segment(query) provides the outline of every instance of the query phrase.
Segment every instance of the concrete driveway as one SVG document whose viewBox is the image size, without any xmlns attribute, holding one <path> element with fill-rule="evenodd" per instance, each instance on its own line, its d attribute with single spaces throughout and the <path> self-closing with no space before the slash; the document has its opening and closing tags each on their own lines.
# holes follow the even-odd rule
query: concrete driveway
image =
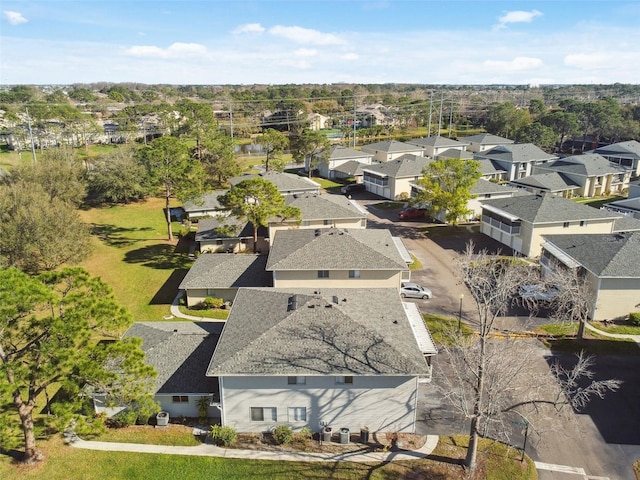
<svg viewBox="0 0 640 480">
<path fill-rule="evenodd" d="M 640 367 L 640 356 L 615 357 L 611 356 L 599 356 L 594 367 L 596 378 L 618 378 L 624 381 L 623 387 L 617 392 L 607 394 L 604 399 L 595 398 L 583 412 L 575 412 L 567 417 L 559 417 L 556 431 L 541 438 L 529 438 L 527 453 L 536 461 L 540 480 L 636 480 L 630 465 L 640 457 L 640 385 L 637 378 Z M 420 306 L 421 311 L 457 317 L 462 305 L 462 319 L 473 325 L 476 321 L 477 314 L 466 286 L 459 281 L 454 268 L 456 257 L 463 252 L 468 240 L 473 240 L 477 248 L 508 255 L 512 253 L 500 244 L 481 234 L 471 226 L 457 229 L 447 229 L 447 235 L 439 235 L 437 230 L 447 227 L 419 220 L 397 221 L 397 210 L 379 210 L 374 205 L 386 200 L 367 193 L 356 196 L 357 201 L 369 211 L 368 228 L 388 228 L 394 236 L 401 237 L 409 251 L 417 257 L 425 268 L 412 272 L 412 280 L 431 289 L 434 295 L 431 300 L 415 300 Z M 468 421 L 443 401 L 438 389 L 438 381 L 435 377 L 431 384 L 421 384 L 419 392 L 418 433 L 443 435 L 457 433 L 468 433 Z M 514 312 L 522 314 L 498 320 L 497 327 L 507 329 L 527 328 L 546 319 L 531 319 L 523 312 Z M 571 356 L 557 356 L 539 344 L 539 357 L 535 364 L 542 374 L 556 358 L 564 362 L 571 362 Z M 435 357 L 434 369 L 446 370 L 447 360 L 444 354 Z M 513 443 L 518 447 L 524 439 L 521 434 L 515 434 Z M 423 233 L 424 228 L 431 233 L 427 236 Z"/>
</svg>

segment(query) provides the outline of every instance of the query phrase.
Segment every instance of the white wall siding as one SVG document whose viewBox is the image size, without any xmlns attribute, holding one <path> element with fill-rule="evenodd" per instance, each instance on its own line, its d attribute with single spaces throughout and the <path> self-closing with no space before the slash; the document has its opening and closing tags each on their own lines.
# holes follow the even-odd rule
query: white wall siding
<svg viewBox="0 0 640 480">
<path fill-rule="evenodd" d="M 265 431 L 280 423 L 286 423 L 297 429 L 308 426 L 314 431 L 319 431 L 319 422 L 325 422 L 335 430 L 344 427 L 350 428 L 353 433 L 365 425 L 372 431 L 389 432 L 415 432 L 415 413 L 417 394 L 417 378 L 412 376 L 353 376 L 353 384 L 337 385 L 334 376 L 307 376 L 305 385 L 289 385 L 286 377 L 265 377 L 247 376 L 245 377 L 225 377 L 221 383 L 223 392 L 224 424 L 243 432 Z M 267 421 L 261 422 L 251 421 L 250 411 L 251 407 L 277 407 L 277 421 Z M 306 407 L 307 422 L 290 422 L 288 416 L 288 407 Z"/>
</svg>

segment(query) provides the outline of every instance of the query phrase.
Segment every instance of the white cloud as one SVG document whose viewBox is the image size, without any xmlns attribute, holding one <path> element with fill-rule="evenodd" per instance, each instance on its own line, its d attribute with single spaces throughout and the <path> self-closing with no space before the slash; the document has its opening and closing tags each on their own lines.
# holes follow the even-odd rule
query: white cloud
<svg viewBox="0 0 640 480">
<path fill-rule="evenodd" d="M 2 13 L 4 18 L 8 21 L 9 24 L 14 25 L 18 25 L 29 22 L 28 21 L 28 19 L 24 17 L 21 13 L 13 11 L 3 11 Z"/>
<path fill-rule="evenodd" d="M 572 54 L 564 56 L 564 64 L 568 66 L 583 69 L 595 69 L 610 68 L 612 65 L 612 58 L 610 54 L 598 53 L 592 54 Z"/>
<path fill-rule="evenodd" d="M 303 28 L 296 26 L 289 27 L 283 26 L 274 26 L 267 31 L 272 35 L 282 37 L 297 43 L 320 45 L 333 45 L 342 44 L 345 42 L 334 34 L 323 33 L 316 30 Z"/>
<path fill-rule="evenodd" d="M 492 60 L 488 60 L 482 63 L 486 69 L 498 69 L 504 73 L 509 73 L 526 71 L 534 69 L 540 68 L 545 64 L 540 58 L 527 57 L 517 57 L 510 61 Z"/>
<path fill-rule="evenodd" d="M 266 29 L 260 25 L 262 24 L 256 23 L 250 23 L 248 24 L 240 25 L 232 31 L 233 34 L 254 33 L 263 33 Z"/>
<path fill-rule="evenodd" d="M 178 58 L 188 56 L 200 56 L 207 53 L 206 47 L 202 45 L 193 43 L 184 43 L 176 42 L 165 49 L 155 46 L 133 46 L 124 50 L 127 55 L 139 57 L 166 58 Z"/>
<path fill-rule="evenodd" d="M 359 59 L 361 57 L 355 53 L 348 53 L 341 56 L 341 57 L 343 60 L 354 61 Z"/>
<path fill-rule="evenodd" d="M 294 53 L 296 56 L 303 57 L 309 57 L 316 56 L 319 52 L 315 49 L 311 49 L 302 48 L 295 50 Z"/>
<path fill-rule="evenodd" d="M 535 10 L 529 11 L 514 11 L 506 12 L 503 16 L 499 17 L 498 22 L 497 28 L 505 28 L 507 24 L 514 23 L 528 23 L 532 22 L 535 18 L 543 15 L 541 11 Z"/>
</svg>

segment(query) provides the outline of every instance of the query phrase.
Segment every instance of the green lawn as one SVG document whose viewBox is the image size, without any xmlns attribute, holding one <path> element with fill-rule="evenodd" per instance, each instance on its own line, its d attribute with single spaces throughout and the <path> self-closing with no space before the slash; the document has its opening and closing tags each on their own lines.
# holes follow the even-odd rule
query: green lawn
<svg viewBox="0 0 640 480">
<path fill-rule="evenodd" d="M 226 320 L 231 310 L 215 309 L 194 309 L 181 305 L 179 308 L 180 312 L 192 316 L 209 318 L 222 320 Z"/>
<path fill-rule="evenodd" d="M 56 438 L 39 444 L 47 457 L 46 461 L 31 467 L 13 465 L 9 456 L 0 456 L 0 478 L 40 479 L 55 480 L 131 479 L 172 480 L 178 478 L 185 480 L 207 478 L 232 479 L 265 478 L 289 480 L 293 478 L 314 478 L 387 480 L 393 478 L 420 479 L 424 478 L 461 480 L 469 477 L 460 464 L 466 452 L 466 441 L 464 437 L 443 437 L 431 458 L 413 461 L 363 464 L 348 462 L 282 462 L 258 460 L 245 460 L 225 458 L 95 451 L 79 449 L 64 445 L 60 439 Z M 479 451 L 478 478 L 534 480 L 537 476 L 532 460 L 526 458 L 524 463 L 520 463 L 520 453 L 501 444 L 482 440 Z"/>
<path fill-rule="evenodd" d="M 599 208 L 606 204 L 619 200 L 627 198 L 623 196 L 618 196 L 612 195 L 610 196 L 606 196 L 591 198 L 582 198 L 582 197 L 574 199 L 577 203 L 588 205 L 594 208 Z"/>
<path fill-rule="evenodd" d="M 640 355 L 640 349 L 634 341 L 628 340 L 611 338 L 593 334 L 589 331 L 585 331 L 585 337 L 582 341 L 576 338 L 578 327 L 577 323 L 556 323 L 543 325 L 537 328 L 537 333 L 552 335 L 555 337 L 543 339 L 543 343 L 552 350 L 577 353 L 583 350 L 588 354 L 595 355 Z M 595 326 L 601 330 L 601 324 Z"/>
<path fill-rule="evenodd" d="M 113 288 L 117 299 L 120 303 L 130 309 L 136 321 L 153 320 L 160 320 L 169 313 L 169 307 L 178 291 L 177 287 L 192 264 L 187 255 L 188 251 L 184 241 L 168 242 L 163 210 L 164 203 L 163 199 L 153 198 L 144 202 L 127 205 L 91 209 L 80 212 L 84 221 L 91 225 L 94 238 L 94 253 L 81 265 L 94 275 L 99 276 Z M 179 224 L 173 223 L 174 234 L 180 233 L 182 228 Z"/>
<path fill-rule="evenodd" d="M 449 345 L 453 343 L 454 338 L 457 334 L 458 328 L 458 318 L 438 315 L 427 314 L 423 314 L 423 317 L 436 345 Z M 460 326 L 460 330 L 463 335 L 469 335 L 473 333 L 473 331 L 468 325 L 461 321 Z"/>
</svg>

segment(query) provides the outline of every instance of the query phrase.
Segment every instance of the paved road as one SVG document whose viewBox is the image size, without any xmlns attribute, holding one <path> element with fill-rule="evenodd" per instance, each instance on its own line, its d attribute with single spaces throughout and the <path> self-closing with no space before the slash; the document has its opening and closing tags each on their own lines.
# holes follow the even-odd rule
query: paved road
<svg viewBox="0 0 640 480">
<path fill-rule="evenodd" d="M 597 378 L 618 378 L 625 381 L 620 391 L 592 401 L 584 412 L 571 414 L 566 418 L 559 417 L 556 431 L 541 439 L 531 436 L 526 452 L 537 462 L 540 480 L 636 480 L 630 465 L 640 457 L 640 386 L 637 373 L 640 369 L 640 357 L 607 357 L 599 356 L 595 368 Z M 469 239 L 473 239 L 478 247 L 494 251 L 500 249 L 501 245 L 470 229 L 456 238 L 440 237 L 435 241 L 424 236 L 420 229 L 435 229 L 443 227 L 421 221 L 396 221 L 396 211 L 375 209 L 374 205 L 384 200 L 368 194 L 358 194 L 355 199 L 369 211 L 368 228 L 387 228 L 396 236 L 402 237 L 406 247 L 424 264 L 424 269 L 412 272 L 412 280 L 429 287 L 435 293 L 432 300 L 415 300 L 423 311 L 457 316 L 460 308 L 460 294 L 465 295 L 462 299 L 462 318 L 472 325 L 477 317 L 467 287 L 458 281 L 454 268 L 455 260 Z M 448 405 L 444 403 L 435 383 L 420 386 L 418 433 L 443 435 L 468 432 L 468 423 Z M 530 319 L 521 311 L 522 315 L 501 319 L 497 326 L 507 329 L 526 328 L 545 319 Z M 540 346 L 540 356 L 536 365 L 544 374 L 548 371 L 550 351 Z M 434 368 L 446 367 L 446 356 L 436 357 Z M 514 444 L 519 445 L 524 438 L 520 435 L 514 438 Z M 571 361 L 570 357 L 557 357 L 564 361 Z"/>
</svg>

